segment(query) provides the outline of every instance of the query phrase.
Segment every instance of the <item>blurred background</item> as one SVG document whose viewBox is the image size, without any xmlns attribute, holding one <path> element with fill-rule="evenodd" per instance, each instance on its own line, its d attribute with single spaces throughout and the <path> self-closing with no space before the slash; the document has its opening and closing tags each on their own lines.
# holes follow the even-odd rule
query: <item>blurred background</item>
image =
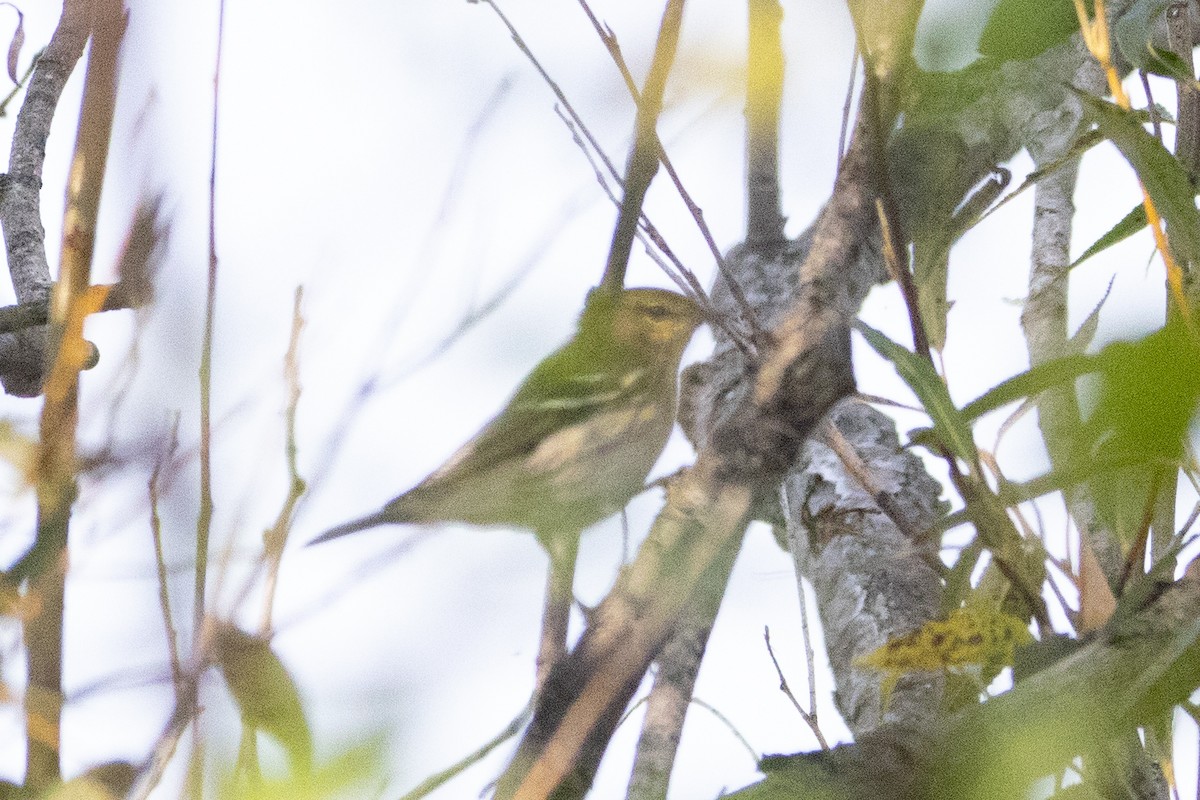
<svg viewBox="0 0 1200 800">
<path fill-rule="evenodd" d="M 249 0 L 226 8 L 216 175 L 218 277 L 213 388 L 215 505 L 211 610 L 252 630 L 262 610 L 262 586 L 248 579 L 250 565 L 287 495 L 284 362 L 297 287 L 303 286 L 297 442 L 300 474 L 308 483 L 277 587 L 274 645 L 299 683 L 321 759 L 380 734 L 386 756 L 376 780 L 393 797 L 480 746 L 522 710 L 531 690 L 546 558 L 529 533 L 392 526 L 310 550 L 302 544 L 329 526 L 368 512 L 417 482 L 498 411 L 527 370 L 571 334 L 585 291 L 599 280 L 616 212 L 555 109 L 555 100 L 488 4 L 435 0 L 268 3 Z M 131 2 L 94 277 L 105 282 L 137 203 L 160 195 L 168 227 L 153 306 L 91 317 L 86 334 L 101 350 L 100 365 L 82 378 L 81 449 L 100 458 L 82 480 L 71 532 L 63 759 L 67 776 L 113 758 L 140 761 L 160 734 L 173 699 L 149 523 L 148 480 L 158 464 L 175 627 L 188 639 L 197 501 L 198 368 L 204 309 L 217 4 Z M 807 681 L 792 563 L 763 526 L 747 536 L 700 678 L 685 732 L 673 797 L 711 797 L 754 780 L 756 755 L 813 748 L 815 741 L 784 695 L 762 639 L 764 626 L 793 690 L 802 697 Z M 744 216 L 742 105 L 745 8 L 717 0 L 692 0 L 659 134 L 723 250 L 739 242 Z M 1011 203 L 966 236 L 952 257 L 950 337 L 944 360 L 955 400 L 967 401 L 1027 365 L 1017 319 L 1027 277 L 1031 192 Z M 831 189 L 854 46 L 848 14 L 838 3 L 784 0 L 788 69 L 782 139 L 784 206 L 790 236 L 807 227 Z M 508 0 L 500 5 L 619 167 L 630 145 L 634 107 L 608 54 L 577 4 Z M 1096 343 L 1149 331 L 1161 322 L 1163 276 L 1145 232 L 1077 269 L 1070 312 L 1075 325 L 1093 309 L 1116 274 Z M 1109 229 L 1139 198 L 1135 177 L 1110 146 L 1086 155 L 1077 192 L 1076 253 Z M 576 594 L 587 606 L 600 601 L 662 502 L 657 489 L 635 500 L 627 516 L 585 534 Z M 917 48 L 926 69 L 953 69 L 967 64 L 992 3 L 928 2 Z M 43 206 L 51 264 L 57 260 L 65 172 L 73 145 L 83 67 L 66 88 L 48 147 Z M 658 25 L 659 4 L 596 0 L 592 9 L 615 32 L 637 80 L 644 78 Z M 652 188 L 646 211 L 684 261 L 708 284 L 713 262 L 693 221 L 666 182 Z M 0 477 L 0 559 L 13 559 L 31 542 L 35 498 L 7 464 Z M 202 695 L 209 761 L 218 773 L 233 766 L 239 734 L 237 712 L 214 674 Z M 1032 415 L 1007 434 L 998 452 L 1010 478 L 1030 477 L 1046 467 Z M 593 795 L 622 795 L 641 714 L 635 712 L 613 742 Z M 0 777 L 18 778 L 24 765 L 20 701 L 0 697 Z M 907 342 L 903 303 L 893 285 L 875 289 L 863 317 Z M 862 348 L 855 350 L 862 392 L 908 399 L 894 372 Z M 24 66 L 57 24 L 58 3 L 26 6 Z M 434 797 L 474 797 L 497 773 L 509 751 L 505 747 Z M 0 624 L 0 666 L 6 685 L 22 686 L 20 627 Z M 41 401 L 3 398 L 0 419 L 33 436 Z M 636 247 L 629 284 L 672 285 Z M 689 445 L 677 436 L 655 473 L 666 474 L 691 460 Z M 822 684 L 819 711 L 827 739 L 845 734 Z M 160 794 L 177 793 L 186 760 L 179 757 Z M 703 357 L 711 339 L 702 331 L 684 361 Z M 991 445 L 1000 419 L 983 424 L 980 441 Z M 901 433 L 922 423 L 920 416 L 899 414 Z M 11 138 L 12 114 L 0 122 L 1 147 Z M 1022 155 L 1012 165 L 1016 185 L 1030 164 Z M 1048 504 L 1047 528 L 1066 523 Z M 1158 102 L 1173 104 L 1174 89 L 1164 84 Z"/>
</svg>

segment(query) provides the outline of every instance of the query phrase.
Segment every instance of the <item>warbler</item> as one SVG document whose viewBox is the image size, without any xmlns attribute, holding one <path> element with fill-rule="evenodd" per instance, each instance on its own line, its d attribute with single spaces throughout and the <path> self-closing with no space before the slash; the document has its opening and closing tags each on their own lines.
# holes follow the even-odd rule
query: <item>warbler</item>
<svg viewBox="0 0 1200 800">
<path fill-rule="evenodd" d="M 313 540 L 312 545 L 387 523 L 463 522 L 476 525 L 524 528 L 533 531 L 550 556 L 551 568 L 538 672 L 540 682 L 564 650 L 579 533 L 622 508 L 643 489 L 645 478 L 663 450 L 675 419 L 678 369 L 683 352 L 703 317 L 697 305 L 680 294 L 660 289 L 637 288 L 615 292 L 599 288 L 590 293 L 573 338 L 534 368 L 502 411 L 427 478 L 374 513 L 333 528 Z"/>
</svg>

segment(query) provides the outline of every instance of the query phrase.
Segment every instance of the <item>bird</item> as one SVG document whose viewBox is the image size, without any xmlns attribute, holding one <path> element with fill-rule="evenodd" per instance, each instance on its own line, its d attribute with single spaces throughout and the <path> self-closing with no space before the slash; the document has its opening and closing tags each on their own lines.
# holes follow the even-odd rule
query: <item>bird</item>
<svg viewBox="0 0 1200 800">
<path fill-rule="evenodd" d="M 501 411 L 429 476 L 373 513 L 332 528 L 309 543 L 318 544 L 381 525 L 397 523 L 464 523 L 485 527 L 523 528 L 533 532 L 550 557 L 550 570 L 537 668 L 537 686 L 541 686 L 555 663 L 564 655 L 579 535 L 585 529 L 620 510 L 641 491 L 674 426 L 677 397 L 677 373 L 685 349 L 704 316 L 696 302 L 676 292 L 652 288 L 612 290 L 602 286 L 590 291 L 573 337 L 534 368 Z"/>
</svg>

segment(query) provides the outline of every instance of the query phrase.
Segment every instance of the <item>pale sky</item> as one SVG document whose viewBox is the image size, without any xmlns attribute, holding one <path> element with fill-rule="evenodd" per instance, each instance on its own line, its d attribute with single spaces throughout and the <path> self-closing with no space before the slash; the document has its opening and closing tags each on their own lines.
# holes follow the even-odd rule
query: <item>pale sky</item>
<svg viewBox="0 0 1200 800">
<path fill-rule="evenodd" d="M 305 286 L 298 443 L 303 477 L 323 476 L 297 519 L 278 590 L 275 645 L 300 685 L 321 758 L 374 731 L 388 734 L 387 796 L 395 796 L 479 746 L 518 713 L 530 692 L 546 559 L 530 534 L 446 528 L 420 539 L 416 529 L 394 526 L 307 551 L 298 546 L 330 525 L 366 513 L 417 482 L 499 410 L 522 375 L 569 334 L 585 293 L 599 278 L 615 213 L 553 108 L 552 98 L 487 5 L 447 0 L 229 3 L 221 87 L 217 226 L 220 267 L 214 378 L 215 553 L 233 546 L 232 566 L 214 581 L 213 609 L 253 626 L 260 598 L 237 604 L 244 562 L 285 498 L 282 367 L 295 286 Z M 111 279 L 111 258 L 139 193 L 163 192 L 173 225 L 155 308 L 94 318 L 87 329 L 104 358 L 84 379 L 82 446 L 95 449 L 111 435 L 132 464 L 85 478 L 72 533 L 63 759 L 67 774 L 115 757 L 141 759 L 164 723 L 171 699 L 146 510 L 146 478 L 178 412 L 181 445 L 163 501 L 177 621 L 190 620 L 190 549 L 196 509 L 197 372 L 205 271 L 215 3 L 133 3 L 96 276 Z M 813 738 L 784 696 L 761 640 L 764 625 L 794 690 L 806 696 L 795 577 L 765 528 L 748 534 L 697 688 L 761 754 L 811 749 Z M 724 250 L 736 243 L 743 223 L 740 74 L 745 22 L 742 7 L 717 0 L 692 0 L 659 133 Z M 954 253 L 947 367 L 954 397 L 964 402 L 1027 365 L 1017 320 L 1027 270 L 1032 193 L 1025 194 L 968 235 Z M 829 193 L 852 48 L 849 20 L 836 3 L 784 0 L 788 74 L 782 154 L 785 213 L 793 236 L 807 225 Z M 503 7 L 618 164 L 624 164 L 633 107 L 605 51 L 575 3 L 506 0 Z M 1078 324 L 1121 268 L 1097 341 L 1150 328 L 1161 313 L 1162 273 L 1146 236 L 1138 236 L 1079 270 L 1070 316 Z M 755 762 L 714 714 L 692 708 L 671 797 L 712 797 L 756 779 Z M 1080 181 L 1074 253 L 1086 247 L 1137 201 L 1136 182 L 1112 149 L 1102 147 L 1085 159 Z M 50 144 L 43 203 L 52 263 L 81 80 L 78 72 L 67 89 Z M 596 0 L 594 10 L 615 30 L 637 77 L 645 76 L 660 4 Z M 614 579 L 623 547 L 619 523 L 609 522 L 586 534 L 576 590 L 581 602 L 597 603 Z M 656 184 L 647 207 L 654 222 L 707 285 L 713 260 L 666 182 Z M 214 675 L 204 697 L 210 760 L 231 764 L 239 726 L 222 684 Z M 11 499 L 0 522 L 0 556 L 17 554 L 32 517 L 32 498 L 9 477 L 0 487 Z M 614 739 L 593 795 L 623 796 L 640 713 Z M 1014 477 L 1028 477 L 1044 466 L 1031 417 L 1011 431 L 999 453 Z M 0 777 L 16 777 L 22 768 L 19 707 L 0 703 Z M 899 339 L 907 328 L 896 288 L 874 291 L 863 316 Z M 908 399 L 894 372 L 856 347 L 862 391 Z M 430 362 L 430 354 L 469 312 L 520 277 L 500 307 Z M 503 751 L 433 796 L 473 798 L 503 763 Z M 365 377 L 378 373 L 382 385 L 358 410 L 330 462 L 330 438 Z M 50 36 L 58 4 L 26 9 L 27 58 Z M 6 681 L 20 685 L 19 629 L 0 625 L 0 661 Z M 661 500 L 653 491 L 634 502 L 628 517 L 635 546 Z M 0 418 L 35 431 L 38 401 L 5 399 Z M 965 30 L 980 27 L 988 9 L 947 0 L 937 5 Z M 636 247 L 630 284 L 671 285 Z M 845 734 L 824 688 L 819 712 L 828 738 Z M 681 439 L 668 448 L 658 473 L 689 462 L 691 451 Z M 978 440 L 990 448 L 1002 417 L 981 424 Z M 708 338 L 700 335 L 687 358 L 703 358 Z M 159 796 L 172 796 L 181 773 L 174 771 Z M 1014 186 L 1030 163 L 1023 155 L 1014 164 Z M 136 362 L 125 354 L 140 324 Z M 12 116 L 0 122 L 0 140 L 9 141 Z M 907 414 L 901 435 L 922 420 Z"/>
</svg>

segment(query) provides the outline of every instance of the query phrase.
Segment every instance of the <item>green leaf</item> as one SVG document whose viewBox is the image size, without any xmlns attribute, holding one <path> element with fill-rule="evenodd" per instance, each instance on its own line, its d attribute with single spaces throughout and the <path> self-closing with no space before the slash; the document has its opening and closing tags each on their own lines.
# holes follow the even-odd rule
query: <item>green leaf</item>
<svg viewBox="0 0 1200 800">
<path fill-rule="evenodd" d="M 1078 21 L 1072 0 L 1001 0 L 990 15 L 977 48 L 982 55 L 1002 60 L 1022 60 L 1034 57 L 1049 48 L 1063 42 L 1078 29 Z"/>
<path fill-rule="evenodd" d="M 1104 294 L 1089 314 L 1081 324 L 1074 335 L 1070 336 L 1067 345 L 1067 352 L 1071 354 L 1084 355 L 1090 346 L 1098 327 L 1100 311 L 1110 295 L 1115 279 L 1115 274 L 1110 280 Z"/>
<path fill-rule="evenodd" d="M 215 633 L 214 652 L 215 658 L 233 697 L 247 723 L 273 736 L 288 753 L 295 774 L 310 773 L 312 764 L 312 744 L 310 731 L 304 715 L 298 689 L 284 665 L 265 640 L 250 635 L 227 623 L 219 623 Z"/>
<path fill-rule="evenodd" d="M 1146 212 L 1144 204 L 1139 203 L 1108 231 L 1089 247 L 1074 261 L 1069 265 L 1069 269 L 1073 269 L 1086 260 L 1099 253 L 1141 231 L 1147 224 Z"/>
<path fill-rule="evenodd" d="M 378 788 L 387 782 L 381 776 L 381 768 L 385 760 L 387 739 L 383 736 L 375 734 L 326 759 L 317 769 L 307 774 L 294 774 L 278 779 L 269 778 L 248 784 L 240 770 L 223 777 L 215 797 L 219 800 L 326 800 L 337 798 L 377 797 L 380 793 Z"/>
<path fill-rule="evenodd" d="M 1043 363 L 1004 381 L 965 406 L 961 411 L 962 417 L 968 422 L 1010 403 L 1029 397 L 1034 397 L 1042 391 L 1062 385 L 1099 368 L 1097 356 L 1073 355 Z"/>
<path fill-rule="evenodd" d="M 1146 72 L 1165 77 L 1184 83 L 1196 84 L 1195 77 L 1187 63 L 1178 55 L 1171 51 L 1161 49 L 1148 45 L 1147 48 L 1149 55 L 1143 68 Z"/>
<path fill-rule="evenodd" d="M 1194 190 L 1187 174 L 1175 157 L 1153 136 L 1144 129 L 1134 114 L 1107 102 L 1077 90 L 1103 135 L 1114 143 L 1134 168 L 1158 211 L 1166 220 L 1170 234 L 1172 249 L 1181 261 L 1200 264 L 1200 216 L 1194 202 Z"/>
<path fill-rule="evenodd" d="M 965 419 L 954 405 L 945 384 L 929 360 L 899 345 L 874 328 L 859 320 L 855 324 L 867 341 L 881 356 L 893 364 L 899 375 L 915 394 L 933 422 L 938 441 L 955 457 L 974 467 L 977 462 L 977 451 L 971 431 Z"/>
<path fill-rule="evenodd" d="M 1157 61 L 1155 49 L 1152 44 L 1155 24 L 1172 0 L 1137 0 L 1116 20 L 1113 32 L 1118 49 L 1128 62 L 1138 69 L 1153 72 Z"/>
<path fill-rule="evenodd" d="M 1136 723 L 1146 723 L 1171 710 L 1174 706 L 1187 700 L 1196 690 L 1200 673 L 1200 617 L 1179 629 L 1168 643 L 1138 675 L 1136 680 L 1124 690 L 1124 702 L 1128 704 L 1130 719 Z"/>
<path fill-rule="evenodd" d="M 1123 468 L 1092 472 L 1087 481 L 1100 519 L 1128 545 L 1139 532 L 1145 511 L 1166 472 L 1175 469 L 1184 454 L 1183 444 L 1200 400 L 1200 348 L 1183 322 L 1176 321 L 1136 342 L 1118 342 L 1105 347 L 1099 355 L 1101 365 L 1093 412 L 1076 431 L 1065 457 L 1081 468 L 1100 463 L 1127 463 Z"/>
</svg>

